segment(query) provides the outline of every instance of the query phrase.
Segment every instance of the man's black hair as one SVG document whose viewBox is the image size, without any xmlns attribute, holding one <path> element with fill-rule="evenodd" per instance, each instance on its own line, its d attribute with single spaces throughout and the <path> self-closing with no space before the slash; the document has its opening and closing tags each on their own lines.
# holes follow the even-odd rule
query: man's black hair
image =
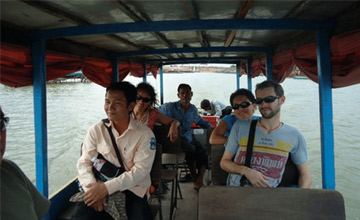
<svg viewBox="0 0 360 220">
<path fill-rule="evenodd" d="M 207 99 L 205 99 L 201 101 L 201 108 L 204 109 L 210 107 L 210 101 Z"/>
<path fill-rule="evenodd" d="M 106 93 L 111 90 L 114 91 L 122 91 L 124 94 L 126 98 L 127 102 L 127 106 L 129 106 L 130 103 L 135 102 L 136 102 L 137 92 L 135 86 L 130 83 L 126 81 L 122 81 L 120 82 L 116 82 L 112 83 L 107 87 L 106 92 Z"/>
<path fill-rule="evenodd" d="M 284 96 L 284 91 L 281 85 L 277 82 L 273 80 L 266 80 L 256 85 L 256 89 L 255 92 L 258 90 L 262 90 L 268 88 L 274 88 L 275 94 L 280 97 Z"/>
<path fill-rule="evenodd" d="M 179 85 L 177 91 L 180 92 L 180 89 L 184 88 L 188 88 L 188 89 L 192 90 L 191 86 L 187 84 L 182 83 L 182 84 Z"/>
</svg>

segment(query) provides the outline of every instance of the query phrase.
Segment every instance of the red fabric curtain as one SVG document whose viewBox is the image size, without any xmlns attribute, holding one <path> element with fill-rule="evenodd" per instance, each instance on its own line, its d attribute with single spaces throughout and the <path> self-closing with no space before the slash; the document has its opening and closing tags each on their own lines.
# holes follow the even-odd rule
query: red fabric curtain
<svg viewBox="0 0 360 220">
<path fill-rule="evenodd" d="M 251 70 L 251 77 L 254 78 L 260 75 L 262 71 L 265 75 L 266 74 L 265 67 L 265 59 L 255 59 L 252 61 Z"/>
<path fill-rule="evenodd" d="M 51 80 L 59 78 L 80 70 L 82 66 L 82 61 L 80 57 L 71 55 L 63 54 L 52 52 L 48 52 L 46 55 L 46 61 L 47 65 L 46 67 L 47 77 L 46 81 Z"/>
<path fill-rule="evenodd" d="M 332 87 L 335 88 L 343 87 L 355 84 L 360 83 L 360 30 L 356 30 L 332 38 L 330 42 L 331 50 L 332 74 Z M 281 82 L 285 80 L 293 70 L 295 65 L 307 76 L 315 82 L 318 82 L 317 59 L 317 51 L 316 44 L 314 43 L 295 48 L 297 49 L 282 52 L 273 56 L 273 70 L 274 80 Z M 265 66 L 265 58 L 258 60 L 254 60 L 252 63 L 251 77 L 256 77 L 262 72 L 266 75 Z"/>
<path fill-rule="evenodd" d="M 360 83 L 360 29 L 337 36 L 334 36 L 331 40 L 332 82 L 332 87 L 335 88 L 347 86 Z M 47 68 L 47 80 L 55 79 L 77 71 L 81 69 L 86 77 L 98 84 L 105 87 L 111 82 L 112 68 L 110 61 L 88 58 L 83 59 L 77 56 L 68 55 L 49 51 L 46 56 Z M 1 70 L 0 79 L 0 83 L 13 87 L 32 85 L 32 63 L 30 50 L 29 48 L 3 43 L 1 45 L 1 55 L 0 64 Z M 273 56 L 273 74 L 276 81 L 282 82 L 289 76 L 295 65 L 314 82 L 318 82 L 316 44 L 314 43 L 295 48 L 294 50 L 284 51 Z M 130 73 L 137 77 L 142 77 L 144 73 L 143 65 L 139 63 L 133 63 L 119 62 L 119 79 L 122 80 Z M 252 65 L 251 77 L 256 77 L 262 72 L 266 75 L 265 64 L 265 58 L 253 60 Z M 153 65 L 147 65 L 147 72 L 151 72 L 155 78 L 159 67 Z"/>
<path fill-rule="evenodd" d="M 81 70 L 86 77 L 93 82 L 105 87 L 106 87 L 111 83 L 112 77 L 112 66 L 109 61 L 105 60 L 90 58 L 83 58 L 76 56 L 49 51 L 47 51 L 46 58 L 46 68 L 47 74 L 46 81 L 62 77 L 74 72 Z M 13 87 L 18 87 L 32 85 L 33 68 L 30 49 L 26 47 L 18 46 L 5 43 L 1 43 L 0 76 L 0 82 L 5 85 Z M 144 72 L 143 69 L 142 64 L 136 63 L 119 62 L 119 80 L 122 81 L 130 72 L 135 76 L 142 77 Z M 155 78 L 159 67 L 154 65 L 147 65 L 147 71 L 152 73 Z"/>
<path fill-rule="evenodd" d="M 18 87 L 32 85 L 33 68 L 32 64 L 31 53 L 29 48 L 13 45 L 1 43 L 1 57 L 0 61 L 1 67 L 0 82 L 6 85 L 13 87 Z M 46 80 L 52 80 L 80 70 L 82 63 L 81 59 L 77 56 L 67 55 L 59 53 L 51 52 L 46 53 L 46 60 L 47 64 L 46 69 L 47 73 Z"/>
<path fill-rule="evenodd" d="M 144 75 L 144 71 L 143 64 L 135 63 L 131 63 L 130 68 L 131 75 L 138 77 L 142 77 Z M 154 65 L 149 65 L 148 63 L 146 67 L 147 73 L 151 72 L 154 77 L 155 79 L 157 74 L 157 73 L 159 69 L 160 68 Z"/>
<path fill-rule="evenodd" d="M 2 43 L 0 52 L 1 56 L 0 62 L 1 66 L 0 73 L 0 81 L 1 83 L 12 87 L 16 87 L 30 85 L 32 84 L 32 63 L 30 57 L 30 50 L 26 48 L 17 46 L 7 45 Z"/>
<path fill-rule="evenodd" d="M 106 87 L 111 83 L 112 79 L 112 69 L 111 62 L 109 61 L 97 59 L 90 58 L 86 58 L 84 62 L 84 64 L 81 70 L 86 77 L 93 82 L 98 84 L 104 87 Z"/>
</svg>

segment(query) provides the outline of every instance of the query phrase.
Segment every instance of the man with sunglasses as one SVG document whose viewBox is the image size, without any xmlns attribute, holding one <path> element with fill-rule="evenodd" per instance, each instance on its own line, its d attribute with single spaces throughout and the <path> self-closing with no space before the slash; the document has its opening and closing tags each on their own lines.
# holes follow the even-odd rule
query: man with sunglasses
<svg viewBox="0 0 360 220">
<path fill-rule="evenodd" d="M 299 130 L 280 121 L 280 110 L 285 101 L 284 91 L 280 84 L 271 80 L 266 80 L 256 86 L 256 103 L 262 116 L 258 121 L 255 131 L 253 150 L 251 158 L 250 167 L 244 166 L 245 162 L 247 145 L 251 120 L 240 120 L 234 124 L 227 142 L 225 151 L 220 164 L 222 168 L 229 173 L 227 185 L 234 186 L 240 186 L 240 181 L 243 175 L 246 177 L 246 185 L 257 187 L 277 187 L 281 181 L 288 157 L 290 155 L 299 172 L 298 186 L 301 188 L 310 188 L 311 184 L 311 175 L 307 165 L 308 158 L 305 140 Z"/>
<path fill-rule="evenodd" d="M 1 212 L 0 219 L 25 219 L 34 220 L 41 219 L 46 213 L 50 207 L 50 203 L 36 188 L 29 179 L 15 163 L 7 159 L 3 158 L 6 146 L 6 128 L 10 119 L 2 112 L 1 105 L 0 107 L 0 150 L 1 148 L 0 157 L 0 163 L 1 167 L 0 171 L 1 205 Z"/>
<path fill-rule="evenodd" d="M 203 185 L 203 177 L 208 163 L 208 159 L 206 153 L 206 149 L 200 142 L 196 141 L 191 132 L 191 123 L 193 122 L 203 128 L 207 128 L 211 127 L 210 122 L 201 118 L 196 107 L 190 103 L 193 95 L 190 85 L 186 84 L 180 84 L 178 87 L 178 94 L 179 101 L 166 103 L 159 107 L 158 110 L 162 113 L 169 117 L 173 118 L 179 121 L 182 135 L 181 138 L 181 142 L 182 148 L 186 155 L 186 162 L 189 168 L 192 177 L 194 181 L 194 189 L 199 190 Z M 198 171 L 195 171 L 197 167 Z"/>
</svg>

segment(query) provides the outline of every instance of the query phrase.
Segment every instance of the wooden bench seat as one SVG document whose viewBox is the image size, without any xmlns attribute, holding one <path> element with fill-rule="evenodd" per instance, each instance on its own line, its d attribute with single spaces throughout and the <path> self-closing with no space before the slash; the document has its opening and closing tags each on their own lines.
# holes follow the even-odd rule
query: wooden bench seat
<svg viewBox="0 0 360 220">
<path fill-rule="evenodd" d="M 278 220 L 297 219 L 305 220 L 309 219 L 330 220 L 345 220 L 345 214 L 344 201 L 342 195 L 338 192 L 333 190 L 313 189 L 285 188 L 265 188 L 243 187 L 213 186 L 209 186 L 200 188 L 198 204 L 198 220 L 206 220 L 210 219 L 215 220 L 228 220 L 237 219 L 255 220 L 274 219 Z"/>
</svg>

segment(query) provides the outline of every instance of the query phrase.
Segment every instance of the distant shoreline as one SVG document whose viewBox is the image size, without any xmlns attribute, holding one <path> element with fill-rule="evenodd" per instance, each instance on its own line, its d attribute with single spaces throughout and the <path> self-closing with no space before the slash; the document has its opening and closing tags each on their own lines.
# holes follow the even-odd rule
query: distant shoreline
<svg viewBox="0 0 360 220">
<path fill-rule="evenodd" d="M 194 73 L 199 72 L 218 73 L 235 73 L 236 71 L 236 66 L 224 67 L 220 67 L 198 66 L 164 66 L 163 68 L 163 72 L 166 73 Z"/>
</svg>

